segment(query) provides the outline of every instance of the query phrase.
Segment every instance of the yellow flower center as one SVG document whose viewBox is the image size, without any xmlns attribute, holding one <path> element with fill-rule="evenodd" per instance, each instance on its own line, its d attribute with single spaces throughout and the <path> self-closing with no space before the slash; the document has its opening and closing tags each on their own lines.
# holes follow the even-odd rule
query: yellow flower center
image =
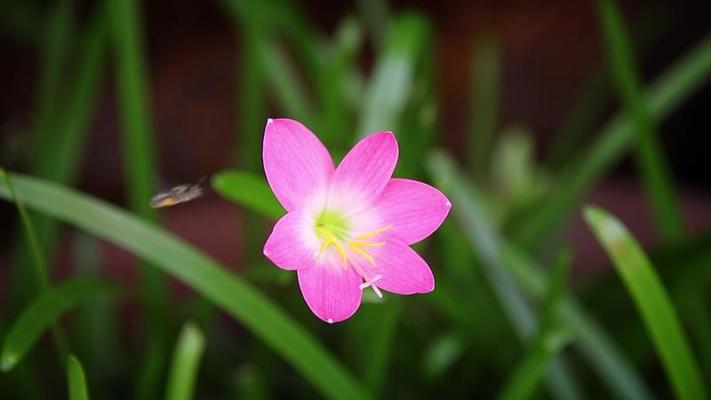
<svg viewBox="0 0 711 400">
<path fill-rule="evenodd" d="M 324 211 L 316 218 L 315 225 L 315 230 L 317 235 L 321 241 L 321 247 L 319 252 L 319 256 L 325 253 L 329 248 L 333 247 L 339 255 L 343 263 L 344 268 L 348 268 L 348 258 L 349 250 L 365 258 L 371 265 L 375 267 L 375 261 L 371 254 L 367 250 L 368 248 L 384 246 L 385 242 L 376 242 L 366 240 L 390 229 L 390 225 L 368 232 L 352 236 L 346 218 L 340 214 L 330 211 Z"/>
</svg>

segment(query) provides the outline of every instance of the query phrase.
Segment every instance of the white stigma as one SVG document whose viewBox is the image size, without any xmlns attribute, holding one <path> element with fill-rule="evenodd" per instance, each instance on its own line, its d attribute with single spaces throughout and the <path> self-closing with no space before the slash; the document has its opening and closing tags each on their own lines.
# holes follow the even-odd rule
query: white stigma
<svg viewBox="0 0 711 400">
<path fill-rule="evenodd" d="M 367 281 L 363 283 L 358 287 L 362 290 L 363 290 L 368 287 L 371 287 L 375 293 L 379 298 L 383 297 L 381 292 L 379 288 L 374 284 L 383 277 L 381 276 L 383 275 L 377 275 L 372 278 L 372 279 Z"/>
</svg>

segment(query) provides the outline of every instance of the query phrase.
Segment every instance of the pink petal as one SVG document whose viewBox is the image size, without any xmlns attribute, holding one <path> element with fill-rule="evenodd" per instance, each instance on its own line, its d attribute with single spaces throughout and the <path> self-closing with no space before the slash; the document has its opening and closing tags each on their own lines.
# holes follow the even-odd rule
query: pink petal
<svg viewBox="0 0 711 400">
<path fill-rule="evenodd" d="M 346 155 L 337 168 L 333 176 L 330 201 L 345 202 L 355 207 L 362 207 L 370 204 L 381 194 L 392 174 L 397 162 L 398 154 L 398 145 L 394 135 L 390 132 L 382 132 L 369 135 L 358 142 Z"/>
<path fill-rule="evenodd" d="M 264 247 L 263 252 L 272 262 L 282 269 L 291 270 L 295 270 L 308 267 L 314 264 L 315 257 L 318 252 L 320 244 L 318 239 L 313 231 L 313 220 L 305 214 L 298 212 L 290 212 L 281 218 L 275 225 Z"/>
<path fill-rule="evenodd" d="M 382 194 L 375 202 L 375 207 L 382 221 L 383 226 L 391 225 L 390 233 L 400 238 L 408 244 L 419 242 L 434 232 L 442 223 L 448 214 L 452 203 L 438 190 L 424 183 L 412 180 L 394 178 L 389 181 Z"/>
<path fill-rule="evenodd" d="M 329 323 L 341 322 L 353 315 L 359 307 L 361 302 L 362 292 L 359 287 L 362 280 L 351 268 L 345 268 L 337 259 L 334 264 L 328 264 L 318 263 L 311 267 L 297 271 L 300 289 L 308 306 L 317 317 Z"/>
<path fill-rule="evenodd" d="M 322 189 L 325 188 L 334 170 L 333 162 L 327 150 L 315 135 L 299 122 L 288 119 L 269 119 L 266 125 L 263 144 L 263 161 L 267 180 L 277 198 L 288 212 L 300 208 Z"/>
<path fill-rule="evenodd" d="M 376 287 L 393 293 L 406 295 L 418 293 L 427 293 L 434 290 L 434 277 L 428 264 L 412 249 L 404 242 L 393 235 L 383 234 L 372 240 L 386 243 L 381 247 L 369 247 L 365 249 L 372 256 L 375 263 L 374 267 L 366 258 L 353 254 L 349 260 L 358 270 L 365 274 L 364 278 L 369 281 L 380 274 L 380 278 L 375 281 Z"/>
</svg>

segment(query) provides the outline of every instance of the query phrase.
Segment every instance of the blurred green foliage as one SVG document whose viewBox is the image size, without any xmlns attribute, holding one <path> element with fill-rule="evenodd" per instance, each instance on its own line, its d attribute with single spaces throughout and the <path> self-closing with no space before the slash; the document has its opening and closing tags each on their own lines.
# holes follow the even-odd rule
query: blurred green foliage
<svg viewBox="0 0 711 400">
<path fill-rule="evenodd" d="M 562 123 L 545 165 L 536 163 L 534 137 L 526 125 L 500 126 L 501 68 L 506 61 L 496 37 L 473 38 L 470 65 L 469 116 L 463 167 L 439 144 L 444 136 L 435 79 L 437 56 L 434 25 L 428 17 L 413 11 L 393 12 L 383 0 L 364 0 L 326 36 L 296 3 L 288 0 L 219 0 L 216 5 L 232 23 L 239 43 L 234 166 L 211 177 L 212 189 L 247 213 L 241 227 L 245 263 L 237 274 L 155 224 L 160 220 L 148 206 L 158 174 L 158 155 L 153 131 L 143 13 L 145 5 L 135 0 L 91 1 L 87 18 L 79 18 L 80 4 L 72 0 L 56 0 L 41 8 L 36 1 L 9 1 L 0 18 L 0 32 L 35 48 L 40 64 L 32 126 L 31 177 L 8 172 L 0 182 L 0 198 L 16 203 L 21 220 L 13 235 L 8 311 L 0 319 L 2 339 L 0 397 L 38 399 L 64 389 L 72 399 L 85 399 L 89 392 L 102 398 L 310 398 L 317 394 L 329 398 L 529 398 L 533 397 L 649 399 L 659 397 L 702 398 L 711 378 L 711 322 L 708 313 L 711 255 L 708 235 L 694 236 L 684 231 L 675 186 L 659 141 L 657 126 L 711 79 L 711 37 L 706 37 L 645 87 L 625 22 L 612 0 L 599 1 L 600 29 L 611 62 L 592 78 L 578 105 Z M 401 156 L 396 174 L 437 183 L 455 205 L 447 223 L 417 250 L 425 254 L 437 276 L 437 291 L 427 296 L 366 301 L 354 318 L 333 327 L 319 323 L 302 303 L 292 275 L 267 265 L 260 250 L 271 222 L 283 213 L 264 180 L 260 161 L 262 128 L 271 114 L 296 118 L 315 131 L 338 159 L 360 136 L 387 129 L 397 133 Z M 572 286 L 567 278 L 575 257 L 563 233 L 588 191 L 627 153 L 635 154 L 665 251 L 651 262 L 627 231 L 605 229 L 614 218 L 596 210 L 586 212 L 593 231 L 608 251 L 625 285 L 609 274 L 595 281 Z M 115 85 L 129 213 L 71 189 L 87 148 L 89 129 L 104 76 L 112 72 Z M 102 261 L 98 238 L 122 247 L 144 262 L 141 284 L 120 290 L 100 279 Z M 71 235 L 75 276 L 52 282 L 61 222 L 88 233 Z M 603 126 L 590 144 L 581 132 L 591 132 L 613 92 L 622 111 Z M 189 300 L 169 299 L 164 275 L 178 279 L 194 291 Z M 53 365 L 40 336 L 54 326 L 60 364 Z M 136 330 L 119 310 L 119 302 L 139 305 L 143 321 Z M 231 316 L 248 334 L 214 314 Z M 629 318 L 632 306 L 637 306 L 643 318 Z M 372 66 L 362 67 L 372 51 Z M 698 348 L 700 364 L 691 356 Z"/>
</svg>

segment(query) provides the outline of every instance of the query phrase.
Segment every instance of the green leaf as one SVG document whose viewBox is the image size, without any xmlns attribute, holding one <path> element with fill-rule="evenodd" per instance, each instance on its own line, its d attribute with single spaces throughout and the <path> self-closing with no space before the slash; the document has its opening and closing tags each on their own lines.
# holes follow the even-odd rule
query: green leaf
<svg viewBox="0 0 711 400">
<path fill-rule="evenodd" d="M 193 398 L 194 387 L 198 372 L 200 360 L 204 351 L 205 340 L 201 331 L 193 323 L 189 322 L 184 325 L 176 346 L 168 383 L 166 396 L 166 400 L 188 400 Z"/>
<path fill-rule="evenodd" d="M 630 121 L 619 114 L 597 134 L 598 139 L 590 145 L 590 149 L 583 155 L 578 163 L 566 169 L 557 187 L 546 200 L 541 203 L 534 213 L 514 224 L 509 230 L 516 241 L 529 244 L 539 241 L 566 221 L 576 203 L 602 175 L 620 159 L 632 143 L 634 133 Z M 655 121 L 659 121 L 670 114 L 685 100 L 701 87 L 711 75 L 711 36 L 706 38 L 672 66 L 646 90 L 645 104 Z"/>
<path fill-rule="evenodd" d="M 24 309 L 11 326 L 6 336 L 0 356 L 0 369 L 5 372 L 10 370 L 20 361 L 36 342 L 44 331 L 48 328 L 64 313 L 73 308 L 79 303 L 85 299 L 111 288 L 108 284 L 94 279 L 73 279 L 46 290 L 38 296 Z M 3 196 L 7 193 L 3 191 Z"/>
<path fill-rule="evenodd" d="M 539 331 L 531 347 L 517 364 L 509 377 L 499 398 L 509 400 L 528 399 L 533 396 L 540 380 L 543 376 L 553 358 L 561 351 L 571 338 L 569 330 L 561 323 L 559 318 L 566 280 L 570 266 L 570 253 L 563 253 L 556 266 L 555 271 L 552 275 L 546 291 L 544 306 L 539 318 Z"/>
<path fill-rule="evenodd" d="M 84 371 L 80 362 L 74 355 L 70 355 L 67 360 L 67 375 L 69 391 L 69 400 L 89 400 L 89 397 L 86 379 Z"/>
<path fill-rule="evenodd" d="M 453 204 L 453 214 L 459 219 L 467 240 L 480 258 L 483 271 L 515 331 L 523 342 L 533 336 L 537 329 L 533 313 L 513 277 L 503 264 L 502 251 L 502 240 L 485 210 L 482 198 L 473 186 L 465 184 L 463 179 L 451 160 L 442 153 L 436 153 L 430 159 L 430 169 L 432 174 L 439 183 L 440 187 L 444 188 Z M 548 378 L 551 390 L 556 397 L 565 398 L 579 398 L 580 396 L 562 359 L 552 361 Z"/>
<path fill-rule="evenodd" d="M 286 212 L 274 196 L 266 181 L 262 178 L 246 171 L 232 170 L 225 170 L 214 175 L 211 180 L 212 188 L 222 196 L 234 202 L 260 214 L 272 219 L 277 219 L 284 215 Z"/>
<path fill-rule="evenodd" d="M 492 147 L 498 123 L 498 115 L 500 80 L 500 54 L 497 42 L 490 38 L 479 40 L 475 45 L 472 59 L 471 76 L 472 84 L 471 88 L 470 121 L 470 132 L 468 140 L 468 155 L 472 170 L 476 176 L 482 179 L 488 176 Z"/>
<path fill-rule="evenodd" d="M 157 268 L 183 282 L 212 303 L 243 323 L 295 368 L 326 397 L 349 399 L 365 398 L 366 394 L 340 362 L 322 346 L 309 333 L 254 287 L 203 253 L 190 246 L 175 236 L 145 222 L 111 205 L 63 187 L 33 178 L 11 174 L 18 196 L 28 206 L 111 242 L 150 262 Z M 0 188 L 0 196 L 7 199 L 10 195 L 3 184 Z"/>
<path fill-rule="evenodd" d="M 571 299 L 565 299 L 561 311 L 565 320 L 573 330 L 576 337 L 576 345 L 591 364 L 620 398 L 637 399 L 642 400 L 651 398 L 651 394 L 633 368 L 621 355 L 618 349 L 591 317 L 586 314 L 581 306 Z M 477 193 L 470 190 L 468 182 L 464 181 L 450 159 L 442 153 L 434 153 L 430 161 L 430 169 L 453 203 L 455 210 L 463 206 L 469 211 L 453 213 L 463 227 L 473 227 L 466 230 L 472 237 L 476 231 L 482 244 L 491 246 L 492 238 L 496 238 L 497 234 L 490 225 L 482 222 L 487 220 L 487 214 L 472 212 L 471 203 L 478 204 L 482 201 L 472 197 Z M 543 269 L 522 251 L 500 238 L 501 242 L 499 266 L 508 270 L 524 290 L 531 296 L 541 299 L 545 295 L 546 279 Z M 512 302 L 509 298 L 503 302 Z"/>
<path fill-rule="evenodd" d="M 680 399 L 700 399 L 707 398 L 701 375 L 668 294 L 644 252 L 622 223 L 607 212 L 599 208 L 588 206 L 584 212 L 585 219 L 612 260 L 627 289 L 630 293 L 648 331 L 652 337 L 655 346 L 670 379 L 676 396 Z"/>
<path fill-rule="evenodd" d="M 396 129 L 396 125 L 409 97 L 415 70 L 415 63 L 423 48 L 430 30 L 430 26 L 424 18 L 414 14 L 405 14 L 393 20 L 389 27 L 384 47 L 378 59 L 371 79 L 366 89 L 362 103 L 359 119 L 357 134 L 361 137 L 374 132 Z"/>
<path fill-rule="evenodd" d="M 657 129 L 646 106 L 641 84 L 640 74 L 636 65 L 628 36 L 619 10 L 613 0 L 599 0 L 598 5 L 611 71 L 620 97 L 626 111 L 631 116 L 632 130 L 636 136 L 636 153 L 645 188 L 655 216 L 659 231 L 666 239 L 672 241 L 679 240 L 683 235 L 683 223 L 672 180 L 667 163 L 660 146 Z"/>
</svg>

